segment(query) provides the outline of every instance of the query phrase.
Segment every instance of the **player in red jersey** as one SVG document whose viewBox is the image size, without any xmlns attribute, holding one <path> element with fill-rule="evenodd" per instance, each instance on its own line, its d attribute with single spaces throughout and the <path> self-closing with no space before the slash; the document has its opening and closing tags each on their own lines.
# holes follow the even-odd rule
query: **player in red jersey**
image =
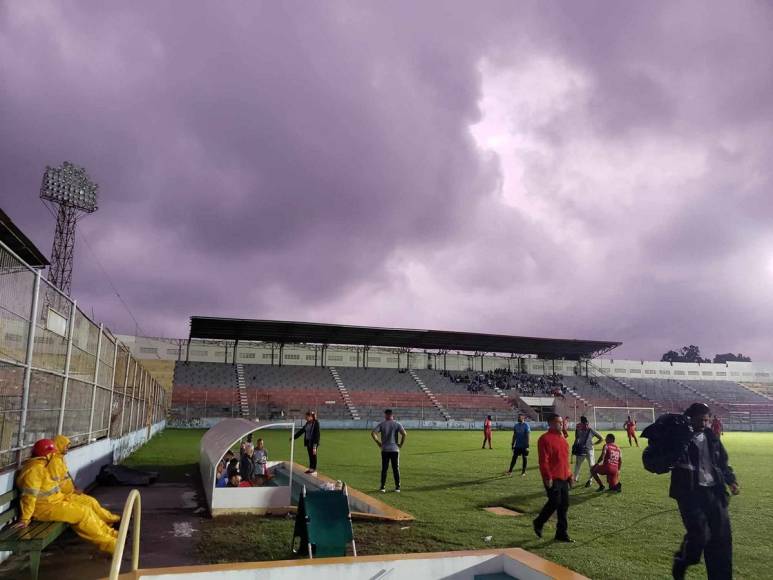
<svg viewBox="0 0 773 580">
<path fill-rule="evenodd" d="M 484 422 L 484 438 L 483 442 L 482 449 L 485 449 L 486 444 L 488 441 L 489 449 L 492 449 L 492 419 L 491 415 L 487 415 L 487 416 Z"/>
<path fill-rule="evenodd" d="M 605 444 L 601 452 L 598 462 L 592 467 L 591 472 L 593 478 L 599 486 L 598 491 L 604 491 L 604 486 L 599 476 L 605 474 L 610 491 L 621 492 L 622 486 L 619 480 L 619 474 L 622 464 L 622 460 L 621 451 L 615 443 L 615 436 L 612 434 L 608 434 L 605 439 Z"/>
<path fill-rule="evenodd" d="M 637 424 L 635 420 L 630 416 L 628 416 L 627 420 L 624 424 L 624 427 L 628 436 L 629 446 L 632 446 L 632 439 L 634 443 L 635 442 L 637 447 L 639 447 L 638 440 L 636 434 L 636 428 Z"/>
<path fill-rule="evenodd" d="M 723 427 L 722 423 L 720 419 L 717 415 L 714 415 L 711 426 L 711 429 L 715 436 L 719 439 L 723 433 Z"/>
</svg>

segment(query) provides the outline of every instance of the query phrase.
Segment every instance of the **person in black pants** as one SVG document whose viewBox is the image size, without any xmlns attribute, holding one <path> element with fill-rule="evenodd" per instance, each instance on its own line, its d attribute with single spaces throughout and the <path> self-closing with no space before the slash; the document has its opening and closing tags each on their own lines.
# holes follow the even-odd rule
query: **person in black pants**
<svg viewBox="0 0 773 580">
<path fill-rule="evenodd" d="M 561 417 L 556 414 L 549 414 L 546 418 L 549 430 L 538 439 L 539 467 L 547 497 L 547 501 L 537 517 L 533 521 L 533 528 L 537 536 L 541 538 L 545 524 L 555 511 L 557 515 L 557 523 L 555 535 L 555 541 L 573 543 L 568 534 L 569 489 L 572 483 L 572 474 L 569 464 L 569 452 L 568 445 L 561 431 L 563 422 Z"/>
<path fill-rule="evenodd" d="M 371 434 L 372 438 L 381 450 L 381 475 L 380 492 L 385 493 L 385 487 L 388 467 L 391 462 L 395 486 L 395 492 L 400 493 L 401 489 L 399 465 L 399 452 L 405 442 L 406 434 L 405 430 L 401 424 L 395 420 L 391 408 L 385 411 L 385 420 L 378 424 L 373 430 Z"/>
<path fill-rule="evenodd" d="M 304 445 L 307 449 L 309 460 L 309 468 L 304 472 L 308 474 L 316 475 L 317 471 L 317 464 L 318 448 L 320 441 L 320 427 L 315 412 L 310 410 L 306 412 L 306 423 L 294 434 L 294 440 L 303 435 L 304 439 Z"/>
<path fill-rule="evenodd" d="M 678 580 L 685 578 L 687 566 L 699 563 L 702 554 L 704 558 L 709 580 L 732 580 L 732 538 L 728 507 L 727 485 L 734 496 L 741 492 L 732 468 L 728 465 L 728 455 L 720 440 L 710 429 L 710 408 L 705 404 L 695 403 L 684 412 L 689 419 L 694 434 L 671 471 L 670 497 L 676 499 L 686 532 L 680 549 L 675 555 L 672 567 L 672 577 Z"/>
</svg>

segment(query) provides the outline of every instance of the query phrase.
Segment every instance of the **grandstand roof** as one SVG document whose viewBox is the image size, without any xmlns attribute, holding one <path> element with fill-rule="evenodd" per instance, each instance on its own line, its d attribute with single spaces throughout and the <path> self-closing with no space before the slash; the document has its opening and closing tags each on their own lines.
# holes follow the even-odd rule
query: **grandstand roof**
<svg viewBox="0 0 773 580">
<path fill-rule="evenodd" d="M 0 208 L 0 240 L 3 243 L 30 266 L 34 268 L 40 268 L 48 266 L 49 262 L 39 249 L 26 236 L 13 222 L 7 214 Z"/>
<path fill-rule="evenodd" d="M 574 360 L 598 356 L 620 346 L 621 342 L 586 340 L 542 338 L 448 331 L 382 328 L 302 322 L 219 318 L 194 316 L 191 320 L 190 338 L 208 339 L 262 341 L 290 344 L 295 343 L 308 343 L 390 347 L 454 351 L 487 352 L 536 355 L 542 358 L 570 359 Z"/>
</svg>

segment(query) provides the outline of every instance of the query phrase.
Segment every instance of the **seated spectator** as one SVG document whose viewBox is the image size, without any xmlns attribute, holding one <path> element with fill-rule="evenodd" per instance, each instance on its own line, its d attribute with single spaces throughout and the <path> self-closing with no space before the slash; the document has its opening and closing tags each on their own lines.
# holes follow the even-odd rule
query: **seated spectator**
<svg viewBox="0 0 773 580">
<path fill-rule="evenodd" d="M 242 480 L 238 472 L 234 471 L 230 471 L 228 475 L 228 483 L 227 487 L 252 487 L 252 484 L 248 481 L 242 481 Z"/>
<path fill-rule="evenodd" d="M 227 470 L 230 463 L 234 458 L 235 457 L 233 451 L 229 450 L 227 450 L 221 462 L 223 466 L 224 470 Z"/>
<path fill-rule="evenodd" d="M 221 461 L 217 466 L 217 470 L 215 483 L 215 487 L 221 488 L 224 487 L 228 487 L 228 477 L 226 469 Z"/>
</svg>

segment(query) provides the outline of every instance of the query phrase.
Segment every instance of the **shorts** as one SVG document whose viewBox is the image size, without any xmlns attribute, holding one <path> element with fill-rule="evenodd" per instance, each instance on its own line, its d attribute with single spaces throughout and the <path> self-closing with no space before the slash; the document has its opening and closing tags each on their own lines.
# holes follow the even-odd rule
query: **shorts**
<svg viewBox="0 0 773 580">
<path fill-rule="evenodd" d="M 605 475 L 608 483 L 611 488 L 617 485 L 619 481 L 619 471 L 617 467 L 607 464 L 602 464 L 594 467 L 596 473 L 600 475 Z"/>
<path fill-rule="evenodd" d="M 529 455 L 529 449 L 527 448 L 514 447 L 513 450 L 513 457 L 517 457 L 521 456 L 526 457 Z"/>
</svg>

